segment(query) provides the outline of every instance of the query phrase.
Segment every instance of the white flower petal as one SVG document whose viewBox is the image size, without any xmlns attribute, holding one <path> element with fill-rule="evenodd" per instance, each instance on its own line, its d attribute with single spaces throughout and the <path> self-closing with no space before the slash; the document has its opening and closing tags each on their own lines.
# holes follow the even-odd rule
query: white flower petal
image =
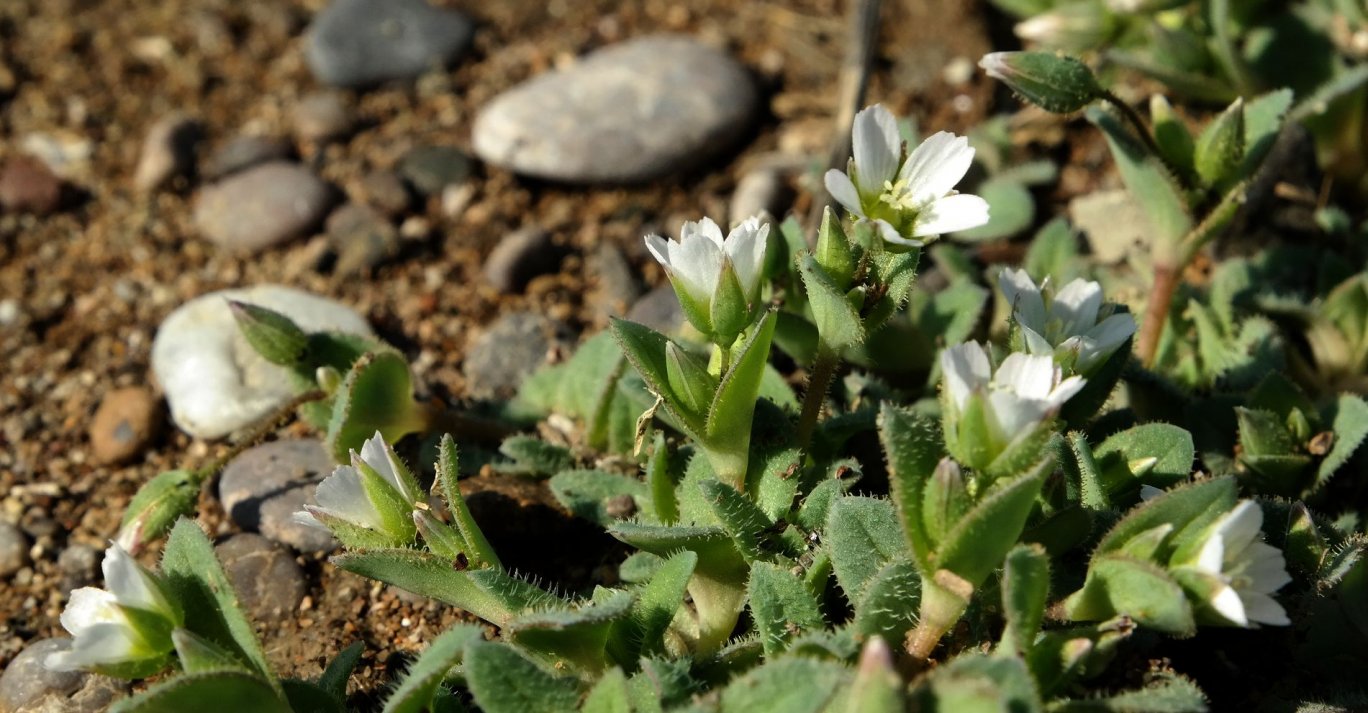
<svg viewBox="0 0 1368 713">
<path fill-rule="evenodd" d="M 999 429 L 999 437 L 1009 442 L 1024 435 L 1047 416 L 1047 405 L 1044 401 L 1022 397 L 1013 391 L 997 388 L 989 393 L 989 402 L 993 418 Z"/>
<path fill-rule="evenodd" d="M 724 249 L 736 272 L 738 280 L 748 299 L 754 298 L 760 282 L 766 251 L 769 226 L 757 217 L 751 217 L 736 226 L 726 238 Z"/>
<path fill-rule="evenodd" d="M 1281 551 L 1262 541 L 1255 541 L 1243 553 L 1246 563 L 1242 573 L 1250 582 L 1250 589 L 1268 593 L 1274 592 L 1292 581 L 1286 570 L 1285 557 Z"/>
<path fill-rule="evenodd" d="M 991 370 L 987 355 L 979 343 L 970 341 L 944 350 L 941 355 L 941 365 L 945 389 L 949 394 L 951 403 L 962 409 L 971 392 L 987 386 L 991 377 Z"/>
<path fill-rule="evenodd" d="M 318 509 L 334 516 L 365 528 L 380 530 L 383 526 L 382 518 L 367 496 L 357 471 L 352 466 L 339 466 L 316 487 L 315 496 Z"/>
<path fill-rule="evenodd" d="M 857 189 L 847 174 L 835 169 L 829 169 L 824 177 L 825 187 L 832 198 L 838 202 L 852 215 L 864 217 L 864 212 Z"/>
<path fill-rule="evenodd" d="M 645 236 L 645 243 L 648 250 L 652 255 L 667 271 L 671 270 L 669 240 L 659 235 L 653 234 Z"/>
<path fill-rule="evenodd" d="M 1055 295 L 1050 310 L 1050 318 L 1061 320 L 1061 334 L 1066 335 L 1082 334 L 1096 324 L 1098 312 L 1104 299 L 1101 287 L 1097 282 L 1089 281 L 1078 278 L 1069 283 Z"/>
<path fill-rule="evenodd" d="M 1234 624 L 1241 627 L 1248 626 L 1248 621 L 1243 600 L 1237 591 L 1229 586 L 1222 586 L 1214 597 L 1209 602 L 1213 609 L 1220 615 Z"/>
<path fill-rule="evenodd" d="M 1234 508 L 1220 519 L 1215 526 L 1216 533 L 1224 540 L 1227 553 L 1241 553 L 1259 536 L 1263 520 L 1263 511 L 1255 501 L 1246 499 L 1238 502 Z"/>
<path fill-rule="evenodd" d="M 1029 353 L 1037 355 L 1053 355 L 1056 350 L 1042 335 L 1028 326 L 1022 325 L 1020 328 L 1023 339 Z"/>
<path fill-rule="evenodd" d="M 1225 541 L 1219 534 L 1211 533 L 1203 543 L 1193 564 L 1195 568 L 1207 573 L 1219 575 L 1223 570 L 1225 555 Z"/>
<path fill-rule="evenodd" d="M 1266 594 L 1256 592 L 1244 591 L 1239 593 L 1248 622 L 1258 623 L 1277 626 L 1286 626 L 1291 624 L 1290 620 L 1282 606 L 1271 597 Z"/>
<path fill-rule="evenodd" d="M 966 230 L 986 224 L 989 219 L 989 205 L 982 197 L 968 194 L 957 194 L 936 199 L 927 204 L 917 216 L 912 237 L 938 235 Z"/>
<path fill-rule="evenodd" d="M 121 621 L 125 620 L 123 613 L 118 608 L 117 600 L 113 594 L 107 591 L 92 587 L 82 587 L 71 592 L 70 598 L 60 617 L 61 624 L 71 634 L 78 635 L 86 629 L 97 624 Z"/>
<path fill-rule="evenodd" d="M 925 243 L 924 241 L 903 237 L 896 228 L 886 221 L 882 219 L 876 219 L 867 222 L 875 227 L 886 242 L 913 247 L 924 247 Z"/>
<path fill-rule="evenodd" d="M 1060 382 L 1051 392 L 1048 399 L 1050 409 L 1055 412 L 1070 399 L 1082 390 L 1086 384 L 1086 380 L 1079 376 L 1071 376 Z"/>
<path fill-rule="evenodd" d="M 150 576 L 135 559 L 117 544 L 112 544 L 106 551 L 102 566 L 107 589 L 121 605 L 154 612 L 166 611 L 170 608 L 163 595 L 151 580 Z"/>
<path fill-rule="evenodd" d="M 703 217 L 698 222 L 687 221 L 682 225 L 680 237 L 681 242 L 687 242 L 698 236 L 705 237 L 720 249 L 723 245 L 724 238 L 721 228 L 710 217 Z"/>
<path fill-rule="evenodd" d="M 1052 357 L 1019 353 L 1012 353 L 1006 357 L 1000 365 L 993 379 L 994 385 L 1011 391 L 1027 399 L 1044 401 L 1049 398 L 1055 385 L 1056 369 Z"/>
<path fill-rule="evenodd" d="M 683 287 L 691 298 L 703 305 L 710 304 L 716 289 L 722 265 L 721 237 L 716 243 L 711 239 L 703 239 L 695 233 L 684 238 L 682 242 L 670 244 L 670 257 L 676 279 Z"/>
<path fill-rule="evenodd" d="M 876 191 L 882 188 L 884 183 L 893 179 L 898 170 L 898 162 L 901 156 L 901 144 L 896 120 L 890 112 L 881 105 L 873 105 L 859 112 L 854 118 L 852 136 L 852 150 L 857 174 L 854 178 L 860 187 L 867 191 Z"/>
<path fill-rule="evenodd" d="M 297 511 L 292 514 L 291 521 L 300 524 L 328 531 L 330 530 L 311 512 L 307 509 L 314 506 L 305 505 L 306 510 Z"/>
<path fill-rule="evenodd" d="M 972 164 L 974 150 L 968 144 L 968 139 L 943 130 L 929 137 L 911 153 L 898 175 L 898 181 L 903 182 L 914 204 L 921 204 L 946 196 L 964 176 Z"/>
<path fill-rule="evenodd" d="M 1046 310 L 1040 289 L 1025 270 L 1014 269 L 1009 267 L 1002 270 L 999 275 L 998 284 L 1007 302 L 1011 306 L 1017 323 L 1024 328 L 1028 328 L 1039 334 L 1044 334 L 1046 321 Z"/>
<path fill-rule="evenodd" d="M 105 623 L 93 626 L 75 637 L 69 651 L 55 653 L 45 658 L 44 665 L 51 670 L 64 671 L 83 669 L 102 664 L 115 664 L 131 660 L 139 655 L 144 646 L 132 628 L 126 624 Z"/>
</svg>

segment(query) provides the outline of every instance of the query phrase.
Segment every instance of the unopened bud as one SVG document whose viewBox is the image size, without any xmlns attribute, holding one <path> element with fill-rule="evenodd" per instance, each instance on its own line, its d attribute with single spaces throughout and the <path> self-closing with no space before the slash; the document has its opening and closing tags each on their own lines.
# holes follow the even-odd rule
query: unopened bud
<svg viewBox="0 0 1368 713">
<path fill-rule="evenodd" d="M 856 267 L 854 255 L 848 238 L 831 208 L 827 207 L 824 212 L 822 222 L 819 229 L 814 257 L 816 261 L 827 273 L 838 290 L 844 291 L 850 288 Z"/>
<path fill-rule="evenodd" d="M 161 473 L 141 487 L 126 509 L 115 541 L 130 554 L 138 554 L 147 543 L 160 537 L 182 516 L 192 514 L 198 499 L 199 480 L 194 473 L 184 470 L 174 470 Z"/>
<path fill-rule="evenodd" d="M 1209 124 L 1197 140 L 1194 153 L 1194 163 L 1197 174 L 1206 185 L 1221 190 L 1238 180 L 1240 167 L 1244 158 L 1244 123 L 1243 100 L 1238 97 L 1226 110 Z"/>
<path fill-rule="evenodd" d="M 283 366 L 294 366 L 302 359 L 308 342 L 308 336 L 291 319 L 280 313 L 261 306 L 230 300 L 229 306 L 242 334 L 255 351 L 271 363 Z"/>
<path fill-rule="evenodd" d="M 1080 110 L 1105 95 L 1092 72 L 1085 64 L 1074 58 L 1046 52 L 995 52 L 984 56 L 979 64 L 988 75 L 1003 82 L 1024 99 L 1051 112 L 1065 114 Z"/>
</svg>

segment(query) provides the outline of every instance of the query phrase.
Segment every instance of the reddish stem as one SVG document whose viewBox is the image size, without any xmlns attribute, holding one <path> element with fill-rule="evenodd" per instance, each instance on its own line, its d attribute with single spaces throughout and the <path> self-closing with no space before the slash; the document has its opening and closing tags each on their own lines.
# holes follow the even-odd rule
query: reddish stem
<svg viewBox="0 0 1368 713">
<path fill-rule="evenodd" d="M 1156 265 L 1154 269 L 1154 281 L 1140 327 L 1137 350 L 1141 363 L 1147 368 L 1153 367 L 1158 347 L 1178 283 L 1178 271 L 1170 265 Z"/>
</svg>

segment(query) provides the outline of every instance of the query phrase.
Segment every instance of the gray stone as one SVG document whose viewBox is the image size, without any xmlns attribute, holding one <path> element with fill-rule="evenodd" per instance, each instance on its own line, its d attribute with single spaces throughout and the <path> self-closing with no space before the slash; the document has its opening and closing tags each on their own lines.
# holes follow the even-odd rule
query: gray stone
<svg viewBox="0 0 1368 713">
<path fill-rule="evenodd" d="M 218 179 L 254 166 L 273 161 L 284 161 L 292 157 L 294 152 L 292 147 L 286 140 L 276 137 L 249 135 L 242 135 L 229 140 L 215 151 L 206 163 L 203 169 L 205 176 L 211 179 Z"/>
<path fill-rule="evenodd" d="M 223 470 L 218 485 L 219 499 L 232 520 L 244 530 L 255 532 L 304 552 L 327 551 L 337 546 L 335 540 L 325 530 L 293 521 L 293 514 L 308 504 L 316 504 L 314 495 L 317 484 L 333 470 L 336 465 L 318 440 L 296 440 L 266 443 L 247 450 L 232 460 Z"/>
<path fill-rule="evenodd" d="M 759 169 L 746 174 L 739 180 L 731 201 L 729 211 L 729 222 L 734 225 L 753 216 L 760 216 L 774 219 L 782 216 L 788 209 L 794 196 L 793 190 L 781 172 L 769 169 Z"/>
<path fill-rule="evenodd" d="M 557 345 L 569 345 L 561 332 L 563 327 L 542 315 L 529 312 L 515 312 L 504 315 L 475 340 L 466 353 L 463 369 L 467 384 L 467 392 L 471 397 L 484 399 L 507 398 L 515 394 L 524 379 L 547 361 L 547 357 Z"/>
<path fill-rule="evenodd" d="M 312 93 L 300 99 L 293 108 L 292 117 L 295 134 L 300 139 L 306 142 L 326 142 L 344 138 L 352 132 L 355 120 L 351 109 L 339 93 L 330 91 Z"/>
<path fill-rule="evenodd" d="M 344 277 L 367 272 L 398 255 L 400 248 L 400 238 L 397 230 L 387 218 L 371 207 L 357 203 L 348 203 L 337 209 L 329 216 L 326 226 L 327 237 L 337 257 L 333 272 Z"/>
<path fill-rule="evenodd" d="M 195 199 L 194 220 L 196 227 L 212 242 L 224 249 L 245 253 L 256 252 L 303 235 L 321 223 L 332 200 L 332 191 L 328 185 L 305 167 L 287 162 L 269 162 L 240 172 L 202 190 Z"/>
<path fill-rule="evenodd" d="M 213 548 L 251 621 L 277 621 L 290 617 L 296 612 L 307 590 L 303 573 L 290 552 L 262 536 L 249 533 L 239 533 L 217 544 Z"/>
<path fill-rule="evenodd" d="M 645 325 L 665 334 L 673 334 L 681 328 L 685 321 L 681 305 L 671 285 L 667 282 L 655 288 L 636 301 L 626 315 L 626 319 Z"/>
<path fill-rule="evenodd" d="M 552 242 L 550 234 L 538 226 L 527 226 L 507 235 L 498 243 L 485 260 L 482 267 L 482 274 L 489 284 L 504 293 L 520 293 L 532 278 L 557 270 L 561 259 L 561 253 Z"/>
<path fill-rule="evenodd" d="M 588 257 L 587 266 L 594 285 L 589 294 L 595 313 L 603 319 L 624 314 L 643 292 L 641 282 L 621 250 L 611 243 L 603 242 Z"/>
<path fill-rule="evenodd" d="M 186 115 L 177 113 L 163 118 L 153 124 L 146 135 L 134 174 L 134 185 L 138 190 L 146 192 L 159 188 L 177 176 L 188 174 L 194 165 L 195 147 L 202 133 L 199 123 Z"/>
<path fill-rule="evenodd" d="M 570 68 L 548 72 L 496 97 L 477 115 L 472 134 L 474 151 L 484 161 L 530 176 L 575 183 L 618 183 L 647 181 L 694 167 L 733 146 L 752 124 L 760 103 L 754 83 L 745 68 L 723 53 L 683 36 L 666 35 L 637 39 L 594 52 Z"/>
<path fill-rule="evenodd" d="M 1116 189 L 1093 192 L 1071 200 L 1068 207 L 1069 217 L 1074 224 L 1084 235 L 1095 258 L 1104 265 L 1118 263 L 1134 252 L 1148 250 L 1151 232 L 1149 217 L 1125 189 Z"/>
<path fill-rule="evenodd" d="M 62 576 L 62 589 L 67 592 L 83 587 L 92 585 L 100 578 L 100 568 L 103 557 L 103 553 L 95 547 L 80 543 L 73 543 L 64 548 L 58 556 L 57 564 Z"/>
<path fill-rule="evenodd" d="M 433 7 L 423 0 L 335 0 L 316 17 L 306 32 L 305 57 L 315 77 L 326 84 L 343 87 L 365 87 L 391 80 L 410 79 L 431 68 L 451 65 L 466 49 L 472 39 L 474 28 L 470 20 L 458 12 Z"/>
<path fill-rule="evenodd" d="M 265 361 L 242 337 L 227 303 L 231 299 L 256 304 L 286 314 L 306 331 L 335 330 L 369 337 L 373 334 L 364 319 L 346 306 L 309 293 L 276 285 L 260 285 L 249 288 L 218 291 L 193 299 L 172 312 L 162 323 L 152 345 L 152 371 L 165 392 L 174 423 L 191 435 L 213 440 L 257 421 L 289 400 L 295 392 L 288 370 Z"/>
<path fill-rule="evenodd" d="M 160 428 L 162 421 L 162 411 L 160 403 L 148 389 L 135 386 L 116 389 L 105 394 L 90 422 L 89 435 L 92 452 L 97 462 L 108 464 L 121 463 L 140 455 Z"/>
<path fill-rule="evenodd" d="M 79 671 L 60 672 L 47 669 L 43 662 L 48 655 L 69 650 L 72 639 L 63 637 L 41 640 L 31 643 L 11 661 L 0 676 L 0 711 L 8 713 L 93 713 L 106 709 L 112 700 L 126 690 L 126 684 L 115 679 Z"/>
<path fill-rule="evenodd" d="M 0 520 L 0 578 L 7 578 L 29 564 L 29 542 L 23 531 L 8 521 Z"/>
<path fill-rule="evenodd" d="M 397 217 L 408 211 L 412 204 L 412 197 L 400 176 L 390 171 L 375 171 L 364 176 L 358 184 L 358 200 L 392 218 Z"/>
<path fill-rule="evenodd" d="M 446 186 L 462 183 L 470 177 L 473 171 L 473 161 L 466 153 L 454 147 L 446 146 L 420 146 L 411 150 L 400 160 L 397 170 L 421 195 L 428 196 L 441 193 Z"/>
</svg>

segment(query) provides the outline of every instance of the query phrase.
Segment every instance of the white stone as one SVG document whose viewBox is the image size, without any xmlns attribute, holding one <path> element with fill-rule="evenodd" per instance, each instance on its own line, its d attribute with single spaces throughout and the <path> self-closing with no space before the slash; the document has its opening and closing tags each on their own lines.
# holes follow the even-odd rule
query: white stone
<svg viewBox="0 0 1368 713">
<path fill-rule="evenodd" d="M 260 285 L 249 288 L 224 290 L 200 296 L 175 309 L 161 324 L 152 346 L 152 370 L 166 394 L 173 421 L 190 435 L 213 440 L 254 423 L 288 401 L 294 393 L 288 370 L 263 360 L 242 337 L 227 303 L 231 299 L 263 306 L 285 314 L 307 331 L 333 330 L 366 336 L 374 334 L 364 319 L 350 308 L 321 297 L 279 285 Z"/>
</svg>

